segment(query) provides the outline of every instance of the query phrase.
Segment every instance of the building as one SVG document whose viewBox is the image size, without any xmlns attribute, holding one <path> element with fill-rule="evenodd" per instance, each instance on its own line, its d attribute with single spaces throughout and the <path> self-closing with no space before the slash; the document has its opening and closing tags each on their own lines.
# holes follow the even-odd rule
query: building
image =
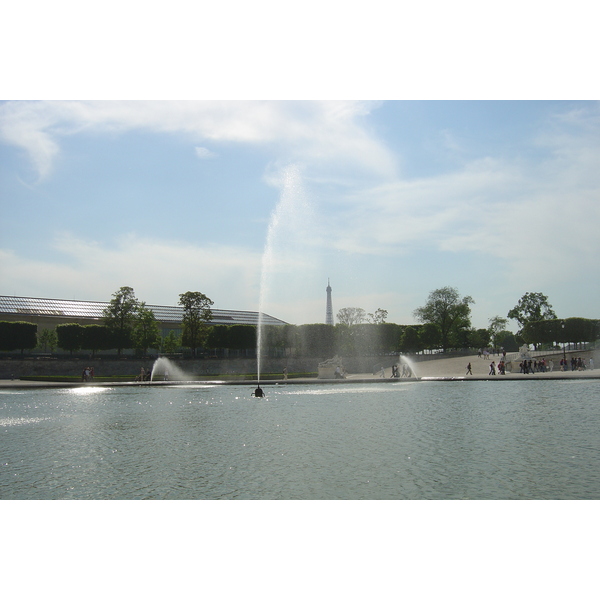
<svg viewBox="0 0 600 600">
<path fill-rule="evenodd" d="M 109 302 L 103 302 L 36 298 L 9 296 L 0 296 L 0 321 L 27 321 L 38 325 L 38 332 L 43 329 L 52 329 L 58 325 L 66 323 L 78 323 L 82 325 L 100 324 L 104 321 L 103 310 L 108 307 Z M 146 304 L 146 308 L 153 311 L 163 338 L 173 330 L 177 336 L 182 333 L 183 308 L 178 306 L 170 306 L 150 305 Z M 216 309 L 211 308 L 213 317 L 211 323 L 215 325 L 258 325 L 259 317 L 259 312 Z M 263 325 L 286 325 L 284 321 L 263 313 Z"/>
</svg>

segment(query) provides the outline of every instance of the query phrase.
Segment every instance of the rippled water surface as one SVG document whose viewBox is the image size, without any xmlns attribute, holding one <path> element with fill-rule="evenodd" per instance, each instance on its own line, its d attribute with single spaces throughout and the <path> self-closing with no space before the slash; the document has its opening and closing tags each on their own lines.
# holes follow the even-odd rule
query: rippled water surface
<svg viewBox="0 0 600 600">
<path fill-rule="evenodd" d="M 0 499 L 600 499 L 600 381 L 573 381 L 439 382 L 405 382 L 363 385 L 292 385 L 266 387 L 267 398 L 254 399 L 249 387 L 226 386 L 81 388 L 58 390 L 4 390 L 0 395 Z"/>
</svg>

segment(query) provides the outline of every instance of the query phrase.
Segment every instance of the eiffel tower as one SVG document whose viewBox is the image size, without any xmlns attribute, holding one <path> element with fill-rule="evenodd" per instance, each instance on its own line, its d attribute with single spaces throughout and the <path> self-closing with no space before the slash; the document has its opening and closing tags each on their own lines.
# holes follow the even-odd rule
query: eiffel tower
<svg viewBox="0 0 600 600">
<path fill-rule="evenodd" d="M 333 317 L 333 313 L 331 293 L 332 289 L 329 283 L 329 278 L 328 283 L 326 290 L 327 294 L 326 317 L 326 324 L 330 325 L 334 325 Z"/>
</svg>

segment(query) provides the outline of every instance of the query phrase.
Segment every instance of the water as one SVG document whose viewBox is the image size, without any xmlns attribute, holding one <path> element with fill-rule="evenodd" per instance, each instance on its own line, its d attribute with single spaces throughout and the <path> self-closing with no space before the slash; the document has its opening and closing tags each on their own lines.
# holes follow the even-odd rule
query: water
<svg viewBox="0 0 600 600">
<path fill-rule="evenodd" d="M 57 390 L 4 390 L 0 395 L 0 499 L 600 499 L 600 412 L 597 381 L 506 381 L 501 385 L 484 382 L 399 382 L 380 384 L 266 386 L 267 398 L 254 399 L 248 386 L 89 387 Z"/>
<path fill-rule="evenodd" d="M 172 361 L 165 357 L 160 357 L 154 361 L 151 376 L 152 381 L 188 381 L 192 378 L 188 375 Z"/>
<path fill-rule="evenodd" d="M 399 355 L 399 359 L 398 363 L 400 366 L 401 372 L 402 374 L 402 370 L 403 364 L 410 372 L 406 371 L 406 376 L 411 376 L 418 377 L 416 367 L 414 362 L 405 355 Z"/>
<path fill-rule="evenodd" d="M 277 183 L 281 189 L 280 198 L 270 216 L 261 264 L 259 300 L 259 312 L 257 332 L 257 377 L 259 382 L 261 377 L 263 342 L 263 313 L 267 312 L 271 301 L 270 294 L 274 277 L 276 274 L 279 287 L 287 290 L 289 297 L 298 299 L 299 285 L 301 290 L 308 270 L 313 277 L 316 261 L 310 250 L 311 234 L 314 235 L 315 226 L 307 196 L 303 189 L 300 168 L 296 165 L 289 165 L 280 171 Z"/>
</svg>

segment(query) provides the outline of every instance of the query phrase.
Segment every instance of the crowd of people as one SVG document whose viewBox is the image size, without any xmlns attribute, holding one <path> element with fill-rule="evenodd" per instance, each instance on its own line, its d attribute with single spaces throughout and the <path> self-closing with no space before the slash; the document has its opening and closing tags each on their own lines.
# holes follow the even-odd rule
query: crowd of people
<svg viewBox="0 0 600 600">
<path fill-rule="evenodd" d="M 392 371 L 391 378 L 410 377 L 414 376 L 413 375 L 410 367 L 404 362 L 399 365 L 398 364 L 392 365 Z M 383 367 L 382 369 L 382 377 L 384 377 Z"/>
<path fill-rule="evenodd" d="M 526 374 L 554 372 L 554 362 L 552 358 L 548 360 L 544 357 L 537 359 L 524 359 L 519 364 L 519 373 Z M 587 361 L 583 358 L 579 357 L 573 357 L 569 360 L 564 357 L 560 359 L 560 371 L 581 371 L 594 369 L 594 363 L 593 358 L 589 358 Z M 505 352 L 502 359 L 496 365 L 495 361 L 491 361 L 488 375 L 506 374 L 506 365 L 505 356 Z M 473 375 L 471 362 L 469 362 L 466 368 L 466 375 Z M 480 351 L 479 356 L 486 358 L 485 351 Z"/>
<path fill-rule="evenodd" d="M 578 357 L 571 357 L 570 363 L 571 371 L 583 371 L 587 369 L 594 370 L 594 365 L 593 358 L 589 358 L 587 365 L 585 359 Z M 560 360 L 561 370 L 565 371 L 569 371 L 569 361 L 565 358 Z"/>
</svg>

